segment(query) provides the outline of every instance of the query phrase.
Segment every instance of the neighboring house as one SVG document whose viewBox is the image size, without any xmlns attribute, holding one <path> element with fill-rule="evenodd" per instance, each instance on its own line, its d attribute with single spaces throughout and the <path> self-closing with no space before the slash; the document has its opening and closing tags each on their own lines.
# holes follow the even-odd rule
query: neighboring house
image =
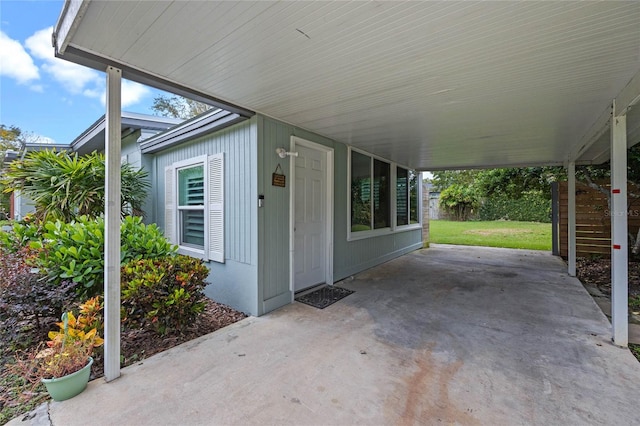
<svg viewBox="0 0 640 426">
<path fill-rule="evenodd" d="M 127 162 L 139 168 L 144 167 L 148 172 L 151 166 L 143 162 L 138 144 L 139 142 L 180 123 L 184 120 L 129 112 L 122 112 L 121 122 L 122 136 L 122 162 Z M 48 149 L 53 149 L 58 151 L 67 150 L 77 153 L 81 155 L 104 150 L 105 136 L 105 115 L 95 122 L 69 144 L 31 143 L 25 144 L 25 152 L 38 151 Z M 20 219 L 34 210 L 33 202 L 27 197 L 17 192 L 12 194 L 12 199 L 9 217 L 13 219 Z M 15 160 L 18 156 L 14 154 L 5 158 L 5 163 Z M 143 211 L 148 206 L 144 205 Z"/>
<path fill-rule="evenodd" d="M 151 217 L 179 247 L 181 253 L 204 259 L 211 271 L 206 295 L 253 315 L 260 315 L 292 302 L 295 292 L 326 283 L 330 284 L 422 246 L 419 175 L 403 166 L 315 134 L 258 114 L 248 118 L 216 109 L 139 143 L 143 162 L 151 165 L 152 185 Z"/>
</svg>

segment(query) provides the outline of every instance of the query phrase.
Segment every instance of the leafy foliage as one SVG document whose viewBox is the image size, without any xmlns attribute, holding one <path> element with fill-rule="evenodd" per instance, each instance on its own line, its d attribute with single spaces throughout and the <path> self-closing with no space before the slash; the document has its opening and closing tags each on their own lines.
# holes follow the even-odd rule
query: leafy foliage
<svg viewBox="0 0 640 426">
<path fill-rule="evenodd" d="M 478 213 L 480 220 L 504 220 L 547 223 L 551 222 L 551 201 L 547 198 L 539 191 L 526 191 L 517 199 L 511 198 L 507 195 L 502 193 L 496 193 L 491 195 L 484 199 Z"/>
<path fill-rule="evenodd" d="M 99 294 L 103 291 L 104 279 L 104 222 L 102 218 L 93 219 L 86 217 L 80 217 L 75 221 L 65 223 L 60 221 L 48 222 L 44 225 L 45 230 L 40 241 L 31 244 L 42 249 L 35 263 L 47 276 L 48 281 L 57 286 L 66 279 L 79 284 L 78 293 L 81 297 L 91 297 Z M 121 226 L 121 262 L 125 263 L 131 259 L 156 258 L 175 253 L 176 247 L 169 243 L 155 224 L 145 225 L 140 217 L 127 216 Z"/>
<path fill-rule="evenodd" d="M 103 212 L 105 199 L 105 179 L 106 169 L 104 155 L 95 152 L 86 156 L 80 157 L 76 154 L 46 150 L 29 153 L 24 159 L 14 161 L 10 164 L 0 180 L 6 193 L 18 190 L 27 196 L 34 202 L 37 216 L 40 220 L 59 219 L 69 222 L 79 216 L 99 217 Z M 121 169 L 122 192 L 121 209 L 123 215 L 130 213 L 142 214 L 141 208 L 145 200 L 149 184 L 147 180 L 148 174 L 142 170 L 136 170 L 126 162 Z"/>
<path fill-rule="evenodd" d="M 24 139 L 22 130 L 16 126 L 7 126 L 3 124 L 0 124 L 0 173 L 4 166 L 5 158 L 7 151 L 15 151 L 19 153 L 24 148 Z M 2 192 L 2 188 L 0 185 L 0 220 L 4 220 L 8 219 L 8 214 L 10 207 L 10 201 L 8 196 Z"/>
<path fill-rule="evenodd" d="M 454 184 L 467 185 L 472 185 L 476 180 L 476 178 L 481 171 L 479 170 L 449 170 L 447 171 L 441 171 L 433 172 L 432 182 L 436 190 L 441 191 Z"/>
<path fill-rule="evenodd" d="M 527 167 L 525 168 L 507 168 L 480 170 L 458 170 L 434 172 L 433 184 L 438 189 L 443 190 L 452 185 L 457 184 L 474 187 L 481 197 L 491 194 L 501 194 L 513 199 L 518 199 L 524 194 L 531 191 L 539 191 L 550 199 L 550 184 L 567 175 L 561 167 Z"/>
<path fill-rule="evenodd" d="M 82 328 L 92 321 L 83 318 L 83 312 L 76 318 L 71 310 L 62 314 L 62 322 L 58 323 L 59 331 L 50 331 L 49 338 L 45 345 L 41 344 L 17 354 L 14 364 L 10 365 L 9 369 L 14 375 L 22 378 L 22 383 L 15 386 L 23 389 L 22 394 L 27 395 L 26 399 L 42 396 L 42 392 L 38 393 L 37 390 L 42 388 L 41 383 L 42 379 L 60 378 L 78 371 L 86 366 L 95 348 L 100 346 L 105 342 L 99 336 L 97 328 L 86 329 Z M 87 301 L 90 303 L 95 302 L 99 305 L 99 301 Z"/>
<path fill-rule="evenodd" d="M 30 216 L 27 216 L 20 221 L 13 221 L 11 225 L 11 232 L 0 232 L 0 247 L 6 251 L 11 253 L 15 253 L 23 248 L 28 246 L 31 241 L 38 241 L 40 238 L 41 230 L 39 226 L 35 224 Z"/>
<path fill-rule="evenodd" d="M 516 200 L 533 192 L 537 192 L 549 200 L 551 197 L 550 184 L 558 179 L 564 173 L 562 167 L 527 167 L 525 168 L 508 168 L 485 170 L 479 171 L 477 178 L 477 183 L 484 194 L 489 196 L 498 194 L 510 199 Z"/>
<path fill-rule="evenodd" d="M 508 168 L 484 170 L 462 170 L 435 172 L 433 180 L 434 186 L 438 189 L 442 189 L 440 205 L 453 217 L 459 220 L 466 220 L 472 217 L 471 212 L 478 212 L 478 217 L 482 220 L 492 220 L 501 219 L 548 222 L 547 206 L 551 197 L 550 184 L 566 175 L 560 167 L 528 167 L 526 168 Z M 444 195 L 445 201 L 441 201 Z"/>
<path fill-rule="evenodd" d="M 449 186 L 441 192 L 439 202 L 441 207 L 447 211 L 447 213 L 457 220 L 466 220 L 470 218 L 472 214 L 476 211 L 480 204 L 480 200 L 478 190 L 471 185 L 465 185 L 456 183 Z"/>
<path fill-rule="evenodd" d="M 561 167 L 526 167 L 524 168 L 508 168 L 484 170 L 458 170 L 434 172 L 434 177 L 432 181 L 436 189 L 443 190 L 455 184 L 473 187 L 477 191 L 480 198 L 491 197 L 497 195 L 516 200 L 527 196 L 535 190 L 550 200 L 550 184 L 555 181 L 567 180 L 566 170 Z M 605 188 L 595 183 L 600 180 L 607 180 L 610 176 L 610 164 L 607 162 L 600 165 L 576 166 L 576 179 L 581 182 L 600 191 L 609 196 L 610 192 Z M 627 151 L 627 176 L 630 184 L 636 187 L 640 187 L 640 150 L 640 145 L 635 145 Z M 631 196 L 640 197 L 640 194 L 636 194 L 630 191 Z"/>
<path fill-rule="evenodd" d="M 75 284 L 69 281 L 61 280 L 59 284 L 55 286 L 50 285 L 41 274 L 34 272 L 30 266 L 30 260 L 37 256 L 37 251 L 24 247 L 12 253 L 0 247 L 0 320 L 4 324 L 0 329 L 0 337 L 4 345 L 18 347 L 29 343 L 29 337 L 31 330 L 37 334 L 43 325 L 42 320 L 46 318 L 58 318 L 66 307 L 74 298 Z"/>
<path fill-rule="evenodd" d="M 5 153 L 10 150 L 19 152 L 23 150 L 27 136 L 19 127 L 11 125 L 0 124 L 0 169 L 2 168 L 5 157 Z"/>
<path fill-rule="evenodd" d="M 151 109 L 162 116 L 169 117 L 186 119 L 194 117 L 212 108 L 209 105 L 190 99 L 175 95 L 168 96 L 160 95 L 155 97 Z"/>
<path fill-rule="evenodd" d="M 49 331 L 49 339 L 47 343 L 47 348 L 38 354 L 36 365 L 36 375 L 40 378 L 58 378 L 75 372 L 85 367 L 95 348 L 101 346 L 104 342 L 97 332 L 97 328 L 86 329 L 91 320 L 82 318 L 82 314 L 76 319 L 71 310 L 62 314 L 62 322 L 58 323 L 59 331 Z M 95 300 L 88 303 L 95 304 Z"/>
<path fill-rule="evenodd" d="M 145 328 L 151 326 L 158 334 L 165 334 L 171 331 L 183 331 L 192 324 L 198 314 L 202 312 L 204 307 L 202 300 L 204 296 L 203 291 L 206 284 L 205 280 L 209 272 L 202 260 L 180 255 L 155 259 L 133 260 L 122 267 L 121 274 L 123 320 L 130 327 L 136 325 Z"/>
</svg>

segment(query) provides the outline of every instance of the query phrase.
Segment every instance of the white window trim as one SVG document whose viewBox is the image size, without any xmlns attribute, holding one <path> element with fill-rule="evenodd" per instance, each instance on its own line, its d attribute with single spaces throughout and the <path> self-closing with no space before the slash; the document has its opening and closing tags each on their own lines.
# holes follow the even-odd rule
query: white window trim
<svg viewBox="0 0 640 426">
<path fill-rule="evenodd" d="M 171 243 L 178 245 L 178 253 L 209 261 L 214 261 L 224 263 L 224 168 L 224 157 L 223 153 L 211 155 L 203 155 L 176 162 L 165 168 L 165 234 Z M 204 248 L 200 249 L 179 244 L 180 210 L 186 210 L 178 208 L 178 170 L 202 164 L 204 168 L 205 195 L 204 206 Z"/>
<path fill-rule="evenodd" d="M 408 204 L 409 223 L 406 225 L 397 225 L 397 193 L 393 196 L 395 211 L 393 220 L 395 229 L 398 231 L 403 231 L 417 229 L 422 229 L 422 188 L 421 173 L 408 167 L 396 163 L 393 172 L 395 185 L 393 187 L 393 191 L 397 191 L 397 167 L 402 168 L 417 174 L 418 178 L 417 192 L 417 213 L 418 219 L 417 223 L 411 223 L 411 219 L 410 192 L 409 195 Z M 409 187 L 409 182 L 407 184 Z"/>
<path fill-rule="evenodd" d="M 398 233 L 422 228 L 421 184 L 418 185 L 418 223 L 398 226 L 397 223 L 397 171 L 396 167 L 400 167 L 408 170 L 414 170 L 384 158 L 356 148 L 348 147 L 347 170 L 347 241 L 353 241 Z M 389 164 L 391 168 L 391 185 L 390 204 L 391 223 L 390 227 L 354 232 L 351 231 L 351 204 L 352 200 L 351 191 L 351 176 L 352 152 L 354 151 Z"/>
</svg>

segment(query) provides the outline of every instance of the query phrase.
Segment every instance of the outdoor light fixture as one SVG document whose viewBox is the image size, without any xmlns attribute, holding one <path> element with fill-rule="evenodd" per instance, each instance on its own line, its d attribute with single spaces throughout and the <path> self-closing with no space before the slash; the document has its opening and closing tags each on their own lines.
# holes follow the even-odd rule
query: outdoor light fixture
<svg viewBox="0 0 640 426">
<path fill-rule="evenodd" d="M 289 152 L 284 148 L 281 147 L 276 149 L 276 153 L 280 156 L 279 157 L 284 159 L 285 158 L 288 156 L 292 156 L 296 157 L 298 156 L 298 152 Z"/>
</svg>

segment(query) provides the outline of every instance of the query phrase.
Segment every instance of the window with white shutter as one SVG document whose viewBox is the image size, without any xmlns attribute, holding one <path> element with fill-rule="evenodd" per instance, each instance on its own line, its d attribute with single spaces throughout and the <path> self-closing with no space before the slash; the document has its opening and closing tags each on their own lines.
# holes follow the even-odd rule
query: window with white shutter
<svg viewBox="0 0 640 426">
<path fill-rule="evenodd" d="M 180 253 L 218 262 L 224 262 L 224 157 L 222 153 L 216 155 L 202 156 L 175 163 L 165 169 L 165 234 L 171 242 L 178 245 Z"/>
</svg>

